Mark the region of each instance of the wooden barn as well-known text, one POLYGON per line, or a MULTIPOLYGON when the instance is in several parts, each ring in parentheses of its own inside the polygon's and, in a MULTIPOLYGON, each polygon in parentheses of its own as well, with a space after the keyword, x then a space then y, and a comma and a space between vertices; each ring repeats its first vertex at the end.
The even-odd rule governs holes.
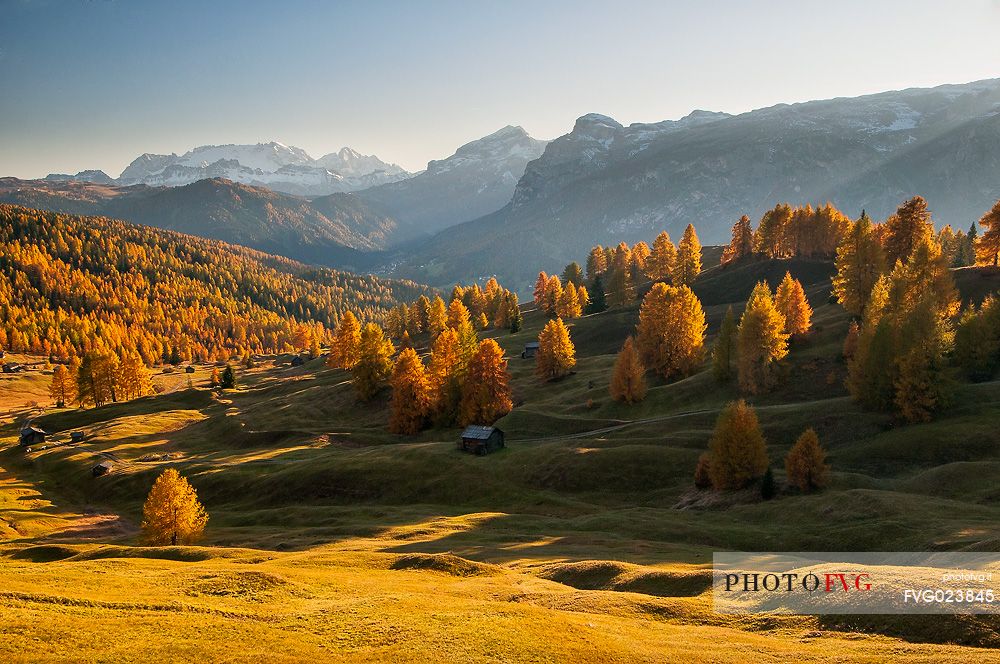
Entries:
POLYGON ((71 443, 79 443, 84 441, 85 435, 83 431, 73 431, 70 435, 71 443))
POLYGON ((295 367, 299 367, 305 365, 305 361, 303 357, 298 355, 291 360, 291 366, 295 367))
POLYGON ((470 425, 462 432, 459 446, 460 450, 474 453, 481 456, 496 451, 505 447, 505 440, 503 431, 498 428, 490 426, 470 425))
POLYGON ((20 444, 25 446, 44 443, 46 438, 47 433, 42 429, 36 426, 29 425, 23 428, 20 432, 20 444))
POLYGON ((191 374, 195 373, 195 369, 194 366, 188 365, 185 369, 185 373, 191 374))
POLYGON ((539 342, 530 342, 526 343, 523 351, 521 355, 522 359, 527 359, 534 358, 537 353, 539 349, 539 342))
POLYGON ((92 468, 92 475, 95 477, 99 477, 110 473, 113 469, 113 462, 105 460, 99 463, 92 468))

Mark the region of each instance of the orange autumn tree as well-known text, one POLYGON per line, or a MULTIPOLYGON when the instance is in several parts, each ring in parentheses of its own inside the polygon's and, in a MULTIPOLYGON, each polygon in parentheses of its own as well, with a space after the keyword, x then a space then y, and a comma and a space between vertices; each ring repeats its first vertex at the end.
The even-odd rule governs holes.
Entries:
POLYGON ((460 339, 457 331, 446 327, 434 341, 429 361, 428 372, 432 397, 432 407, 437 423, 446 426, 453 424, 457 420, 463 382, 467 366, 467 362, 460 348, 460 339))
POLYGON ((556 313, 560 318, 567 319, 577 318, 582 314, 582 309, 577 289, 572 282, 567 282, 560 295, 556 304, 556 313))
POLYGON ((717 490, 741 489, 763 475, 768 466, 768 460, 765 441, 755 412, 742 400, 730 403, 720 414, 710 443, 709 456, 709 474, 713 488, 717 490))
POLYGON ((510 379, 503 350, 493 338, 481 341, 477 350, 469 362, 463 386, 460 410, 460 422, 463 426, 471 424, 488 425, 510 412, 513 406, 511 398, 510 379))
POLYGON ((774 365, 788 354, 788 335, 785 331, 785 319, 775 306, 767 282, 762 280, 755 287, 747 303, 737 331, 737 372, 740 389, 748 394, 756 394, 766 389, 770 383, 774 365))
POLYGON ((174 468, 168 468, 156 479, 143 507, 142 536, 144 543, 155 546, 166 545, 188 544, 200 538, 208 521, 208 516, 193 487, 174 468))
POLYGON ((382 382, 388 378, 392 369, 392 356, 395 351, 393 344, 385 335, 381 327, 374 323, 367 323, 361 331, 358 355, 358 360, 352 370, 352 382, 360 399, 366 401, 372 399, 378 391, 382 382))
POLYGON ((646 295, 640 308, 636 342, 644 364, 667 379, 690 375, 699 365, 703 359, 705 334, 707 328, 704 311, 699 300, 688 286, 671 286, 658 281, 646 295))
POLYGON ((417 433, 424 427, 431 403, 431 393, 430 384, 423 364, 416 352, 410 347, 400 353, 396 361, 391 378, 392 393, 389 429, 392 433, 412 435, 417 433))
POLYGON ((775 306, 785 319, 785 331, 792 335, 799 335, 806 334, 811 329, 811 317, 813 312, 806 297, 802 285, 797 279, 793 279, 789 271, 785 276, 777 290, 775 298, 775 306))
POLYGON ((353 312, 348 310, 342 316, 336 328, 330 352, 326 360, 327 367, 350 370, 354 368, 358 362, 361 337, 361 329, 358 321, 353 312))
POLYGON ((542 308, 545 304, 547 288, 549 280, 548 276, 544 271, 540 271, 535 284, 533 292, 534 303, 538 308, 542 308))
POLYGON ((825 453, 820 444, 819 439, 814 429, 808 428, 799 438, 788 454, 785 461, 786 474, 789 482, 804 492, 809 492, 824 487, 828 480, 829 467, 825 462, 825 453))
POLYGON ((548 322, 539 336, 539 348, 536 355, 536 375, 545 380, 550 380, 567 375, 576 364, 575 353, 575 348, 570 338, 568 329, 559 317, 548 322))
POLYGON ((975 246, 977 263, 981 265, 988 265, 997 266, 1000 261, 1000 200, 998 200, 988 212, 979 220, 979 224, 987 229, 977 241, 975 246))
POLYGON ((52 381, 49 392, 50 396, 56 404, 56 408, 62 408, 71 403, 76 397, 76 381, 66 366, 60 364, 54 367, 52 381))
POLYGON ((677 256, 677 250, 666 231, 662 231, 655 239, 651 253, 645 264, 646 275, 655 282, 660 281, 666 282, 670 279, 675 267, 677 256))
POLYGON ((645 371, 633 339, 630 335, 626 340, 617 356, 609 389, 610 394, 613 399, 630 404, 636 403, 645 399, 647 388, 644 375, 645 371))
POLYGON ((685 285, 690 286, 701 272, 701 246, 693 225, 688 224, 678 245, 676 261, 672 277, 673 284, 677 286, 685 285))

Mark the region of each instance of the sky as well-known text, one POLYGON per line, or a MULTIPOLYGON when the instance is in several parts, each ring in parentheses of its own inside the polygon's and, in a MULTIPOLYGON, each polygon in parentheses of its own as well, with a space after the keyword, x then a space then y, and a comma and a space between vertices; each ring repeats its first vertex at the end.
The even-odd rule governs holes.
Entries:
POLYGON ((610 115, 624 124, 681 118, 695 108, 736 113, 777 104, 1000 77, 1000 0, 684 1, 410 1, 203 0, 0 0, 0 176, 40 177, 50 173, 102 168, 114 178, 140 153, 182 153, 198 145, 276 141, 303 148, 315 158, 347 146, 414 170, 506 125, 520 125, 537 138, 550 139, 569 132, 576 118, 591 111, 610 115))

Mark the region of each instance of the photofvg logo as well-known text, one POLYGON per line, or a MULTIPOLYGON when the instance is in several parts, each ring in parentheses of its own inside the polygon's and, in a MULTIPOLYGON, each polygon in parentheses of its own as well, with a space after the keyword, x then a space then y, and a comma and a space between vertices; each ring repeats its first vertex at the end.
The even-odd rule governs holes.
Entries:
POLYGON ((713 555, 713 605, 718 613, 855 614, 943 613, 1000 613, 1000 553, 833 552, 817 553, 720 552, 713 555))

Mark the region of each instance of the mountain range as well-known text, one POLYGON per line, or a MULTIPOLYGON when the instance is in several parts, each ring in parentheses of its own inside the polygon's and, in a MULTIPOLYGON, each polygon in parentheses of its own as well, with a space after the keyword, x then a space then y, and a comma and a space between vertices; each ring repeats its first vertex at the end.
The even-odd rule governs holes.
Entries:
POLYGON ((316 263, 376 271, 441 286, 495 275, 523 292, 540 269, 556 271, 572 260, 582 261, 592 245, 650 240, 662 229, 677 239, 688 222, 695 224, 703 244, 726 242, 733 222, 745 213, 755 219, 777 202, 822 204, 828 201, 854 217, 864 208, 875 218, 885 218, 904 200, 918 193, 928 200, 937 224, 967 228, 1000 197, 1000 78, 972 83, 773 106, 736 115, 698 110, 678 120, 625 125, 595 112, 579 118, 570 132, 548 143, 532 138, 520 127, 509 126, 459 148, 451 157, 429 162, 427 169, 415 175, 348 149, 314 160, 302 150, 272 143, 249 146, 205 146, 181 155, 142 155, 114 181, 101 172, 85 171, 75 176, 53 175, 43 181, 0 180, 0 200, 68 212, 121 216, 136 222, 202 234, 316 263))
POLYGON ((831 203, 855 217, 865 208, 875 218, 885 218, 905 199, 920 194, 928 200, 937 224, 968 228, 1000 197, 1000 78, 968 84, 898 91, 860 97, 779 105, 736 115, 696 111, 681 120, 624 126, 610 117, 591 113, 578 119, 572 131, 550 142, 540 158, 529 163, 508 204, 498 211, 447 230, 393 263, 393 273, 440 285, 493 275, 523 290, 529 287, 539 269, 558 271, 570 260, 582 261, 591 245, 650 240, 661 230, 667 230, 676 241, 688 222, 695 225, 703 243, 726 243, 732 224, 744 213, 755 219, 778 202, 831 203))

